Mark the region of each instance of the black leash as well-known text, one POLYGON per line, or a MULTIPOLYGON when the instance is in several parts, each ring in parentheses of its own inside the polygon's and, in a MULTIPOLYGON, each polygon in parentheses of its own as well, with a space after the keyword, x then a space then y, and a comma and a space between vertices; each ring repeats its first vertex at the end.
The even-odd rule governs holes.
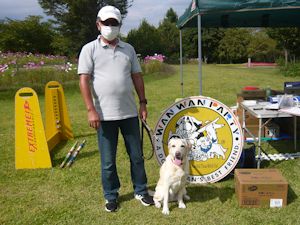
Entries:
POLYGON ((150 160, 153 157, 155 149, 154 144, 155 138, 153 130, 152 130, 146 122, 145 120, 141 119, 141 148, 144 159, 150 160), (144 131, 145 129, 147 133, 147 137, 148 136, 151 143, 152 150, 150 155, 149 157, 145 157, 144 154, 143 144, 144 140, 144 131))

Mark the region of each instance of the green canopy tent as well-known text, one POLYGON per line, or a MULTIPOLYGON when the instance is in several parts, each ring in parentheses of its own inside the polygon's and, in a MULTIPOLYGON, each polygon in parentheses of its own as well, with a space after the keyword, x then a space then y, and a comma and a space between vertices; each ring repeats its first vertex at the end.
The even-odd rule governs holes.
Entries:
POLYGON ((198 27, 198 51, 199 73, 199 83, 200 95, 202 95, 202 67, 201 36, 201 28, 204 27, 300 27, 300 0, 193 0, 182 16, 180 16, 176 26, 180 29, 180 63, 181 85, 181 91, 183 96, 183 77, 182 54, 182 29, 186 27, 198 27))

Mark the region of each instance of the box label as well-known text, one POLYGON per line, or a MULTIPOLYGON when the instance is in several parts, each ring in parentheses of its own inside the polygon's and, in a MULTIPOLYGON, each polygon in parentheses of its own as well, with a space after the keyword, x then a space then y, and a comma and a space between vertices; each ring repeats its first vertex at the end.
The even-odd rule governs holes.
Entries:
POLYGON ((281 208, 283 205, 283 199, 270 199, 270 207, 273 208, 277 208, 277 207, 281 208))

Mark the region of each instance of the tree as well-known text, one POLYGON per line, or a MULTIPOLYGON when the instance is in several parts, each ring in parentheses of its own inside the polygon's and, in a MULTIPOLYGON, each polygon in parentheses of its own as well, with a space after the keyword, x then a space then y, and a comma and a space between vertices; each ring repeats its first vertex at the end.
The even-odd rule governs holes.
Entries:
POLYGON ((170 8, 167 12, 165 17, 163 21, 163 22, 167 22, 167 21, 171 23, 176 24, 178 20, 178 16, 174 10, 172 9, 174 8, 170 8))
POLYGON ((249 43, 247 53, 248 51, 248 57, 250 57, 253 61, 270 62, 274 62, 278 56, 279 54, 278 50, 276 48, 276 41, 268 36, 264 30, 253 30, 255 31, 251 33, 251 38, 249 43))
MULTIPOLYGON (((200 30, 202 35, 201 37, 202 51, 202 60, 209 63, 213 62, 217 62, 219 58, 218 50, 219 44, 221 40, 224 36, 224 29, 216 28, 204 28, 200 30)), ((196 28, 185 28, 187 29, 183 29, 183 53, 185 57, 190 58, 198 58, 198 29, 196 28)))
POLYGON ((182 30, 182 40, 183 52, 183 56, 186 58, 198 58, 198 33, 197 28, 187 28, 182 30))
POLYGON ((171 8, 167 11, 167 12, 165 17, 161 23, 159 25, 158 30, 159 36, 160 34, 161 44, 160 42, 161 48, 160 53, 164 54, 167 58, 167 62, 172 63, 179 63, 179 31, 177 27, 176 28, 176 23, 178 19, 178 17, 175 11, 171 8))
POLYGON ((240 28, 230 28, 232 29, 227 29, 225 30, 223 39, 220 41, 218 49, 220 59, 227 63, 236 63, 243 62, 247 61, 248 56, 247 51, 247 47, 250 41, 250 33, 248 29, 240 28))
POLYGON ((220 42, 224 36, 224 29, 220 28, 205 28, 203 29, 202 30, 202 56, 204 60, 204 62, 210 63, 213 62, 218 62, 218 49, 220 42))
POLYGON ((92 40, 96 38, 99 32, 96 27, 95 21, 98 13, 99 9, 106 5, 111 5, 115 6, 120 9, 123 18, 127 15, 127 10, 131 5, 132 0, 75 0, 77 1, 69 0, 39 0, 39 3, 44 10, 47 15, 53 16, 54 20, 52 20, 56 25, 59 32, 64 38, 64 43, 68 45, 63 47, 69 50, 69 54, 73 53, 77 54, 80 50, 81 46, 92 40))
POLYGON ((277 40, 278 46, 281 50, 284 50, 285 56, 285 61, 287 66, 287 64, 289 55, 291 54, 295 57, 299 57, 300 55, 300 28, 270 28, 266 30, 268 35, 273 39, 277 40))
POLYGON ((1 33, 0 40, 0 49, 3 51, 10 51, 15 52, 19 51, 39 53, 53 53, 51 46, 51 43, 54 37, 54 32, 49 22, 41 22, 42 17, 38 16, 29 16, 23 21, 14 20, 8 19, 1 23, 0 29, 1 33))
POLYGON ((160 53, 161 47, 161 41, 159 33, 155 27, 151 25, 144 19, 141 23, 138 29, 134 29, 129 32, 127 36, 127 42, 134 46, 137 53, 141 54, 142 58, 148 55, 152 55, 156 53, 160 53))

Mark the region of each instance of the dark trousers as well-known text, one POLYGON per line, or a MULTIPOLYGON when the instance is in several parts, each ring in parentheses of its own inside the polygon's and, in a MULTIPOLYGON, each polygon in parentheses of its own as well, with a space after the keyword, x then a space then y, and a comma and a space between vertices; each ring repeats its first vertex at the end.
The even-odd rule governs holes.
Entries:
POLYGON ((137 117, 127 119, 114 121, 101 121, 101 125, 98 131, 98 144, 101 156, 101 167, 102 183, 105 200, 113 200, 118 198, 118 192, 120 187, 120 183, 119 178, 117 173, 116 162, 116 157, 118 140, 119 130, 120 130, 125 142, 126 149, 130 159, 131 178, 135 194, 140 194, 142 195, 147 193, 147 180, 144 165, 144 161, 141 148, 140 139, 139 121, 137 117))

